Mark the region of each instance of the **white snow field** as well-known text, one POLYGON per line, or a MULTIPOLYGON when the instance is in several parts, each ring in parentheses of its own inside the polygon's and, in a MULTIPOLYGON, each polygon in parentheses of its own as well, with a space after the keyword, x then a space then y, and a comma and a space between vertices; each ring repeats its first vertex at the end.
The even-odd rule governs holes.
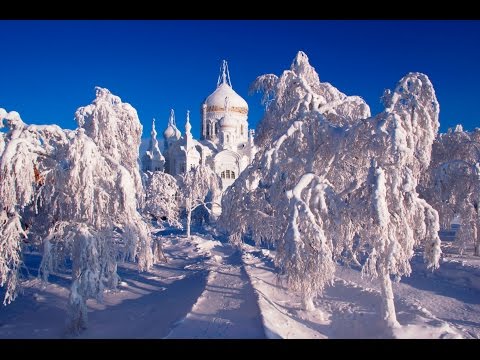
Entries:
POLYGON ((30 254, 26 260, 30 276, 24 283, 24 292, 11 304, 0 308, 0 338, 217 338, 480 338, 480 265, 474 261, 446 258, 436 273, 426 272, 420 256, 412 261, 413 275, 394 284, 395 302, 400 328, 387 332, 380 317, 381 296, 377 281, 362 279, 359 270, 337 266, 334 285, 326 288, 323 295, 314 298, 315 310, 307 312, 301 309, 301 298, 285 289, 273 266, 274 251, 255 248, 245 244, 242 252, 234 250, 229 244, 214 240, 211 235, 195 233, 189 241, 179 231, 166 231, 162 234, 168 262, 155 265, 152 271, 140 273, 132 263, 119 266, 121 281, 118 291, 105 293, 103 305, 94 300, 88 300, 89 327, 78 336, 67 335, 65 325, 69 282, 68 274, 51 274, 51 283, 45 286, 35 277, 40 259, 38 254, 30 254))
MULTIPOLYGON (((395 303, 399 322, 402 326, 391 333, 387 332, 380 317, 381 296, 378 281, 374 282, 361 278, 360 271, 338 266, 334 286, 327 287, 323 295, 315 299, 316 311, 308 312, 301 309, 301 299, 287 291, 279 282, 273 270, 271 252, 257 250, 246 246, 247 250, 243 256, 247 271, 258 295, 267 337, 272 338, 448 338, 480 338, 480 306, 479 301, 480 289, 453 283, 441 273, 449 272, 448 263, 443 263, 445 269, 440 268, 437 274, 427 274, 419 270, 414 272, 410 278, 404 278, 398 283, 394 283, 395 303)), ((480 268, 476 268, 471 277, 478 277, 480 268)), ((424 265, 419 261, 414 261, 414 266, 420 268, 424 265)))

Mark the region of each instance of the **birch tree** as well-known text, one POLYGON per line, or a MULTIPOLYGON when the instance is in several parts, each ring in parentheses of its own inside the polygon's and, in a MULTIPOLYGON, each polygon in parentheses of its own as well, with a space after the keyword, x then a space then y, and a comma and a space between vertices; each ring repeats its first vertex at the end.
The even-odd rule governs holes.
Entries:
POLYGON ((420 193, 438 211, 443 229, 448 229, 452 221, 456 216, 460 221, 460 228, 455 236, 461 252, 465 250, 467 246, 473 245, 475 256, 480 256, 480 215, 479 211, 480 195, 480 129, 476 129, 472 132, 465 131, 458 124, 455 130, 451 129, 445 134, 439 134, 433 145, 432 154, 432 162, 421 183, 420 193))
POLYGON ((429 165, 432 144, 438 130, 438 105, 433 88, 427 76, 419 73, 411 73, 402 78, 393 91, 387 90, 383 96, 385 111, 371 118, 369 108, 360 97, 348 97, 326 83, 322 83, 304 53, 299 52, 290 69, 286 71, 272 84, 272 76, 268 77, 270 96, 274 98, 260 124, 257 138, 259 150, 254 161, 225 193, 222 202, 222 226, 229 231, 231 240, 238 243, 244 235, 250 233, 259 241, 272 241, 277 248, 276 263, 288 286, 302 294, 304 307, 311 310, 314 296, 333 281, 335 262, 348 254, 352 258, 362 251, 368 255, 363 272, 365 276, 380 277, 383 296, 383 316, 387 325, 391 327, 397 326, 390 275, 407 276, 412 272, 409 263, 415 246, 424 246, 424 256, 428 267, 438 267, 440 252, 440 242, 437 234, 439 225, 437 212, 417 195, 416 188, 419 178, 429 165))

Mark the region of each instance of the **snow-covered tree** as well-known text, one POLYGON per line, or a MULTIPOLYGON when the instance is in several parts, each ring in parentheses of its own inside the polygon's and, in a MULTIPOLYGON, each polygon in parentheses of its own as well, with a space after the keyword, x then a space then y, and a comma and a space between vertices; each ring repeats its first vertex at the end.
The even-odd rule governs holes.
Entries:
POLYGON ((314 111, 320 113, 332 124, 341 126, 354 123, 370 116, 370 109, 363 99, 357 96, 347 96, 327 82, 321 82, 314 68, 310 66, 305 53, 299 52, 289 70, 285 70, 280 78, 273 74, 260 75, 253 83, 249 91, 262 91, 267 97, 263 100, 270 103, 268 110, 259 124, 256 132, 255 143, 261 148, 265 148, 280 136, 284 134, 296 119, 296 114, 314 111), (298 76, 301 72, 302 76, 298 76))
POLYGON ((66 133, 57 126, 42 126, 28 125, 23 122, 18 113, 14 111, 7 113, 4 109, 0 109, 0 127, 6 125, 8 131, 1 134, 0 149, 0 212, 0 286, 6 286, 4 304, 9 303, 15 299, 19 283, 19 271, 22 261, 21 252, 23 241, 26 241, 33 220, 28 215, 37 213, 38 191, 44 182, 44 172, 49 170, 53 166, 52 153, 66 144, 66 133))
POLYGON ((182 176, 180 188, 183 196, 183 202, 186 212, 186 226, 187 238, 190 238, 191 228, 192 212, 202 205, 210 214, 211 210, 208 206, 217 201, 219 195, 220 183, 219 177, 207 166, 201 164, 193 167, 182 176))
POLYGON ((140 271, 149 269, 152 265, 151 240, 146 230, 146 225, 137 209, 142 208, 145 199, 138 162, 141 139, 142 127, 135 109, 129 103, 123 103, 119 97, 114 95, 107 89, 96 87, 96 97, 92 104, 78 109, 75 115, 80 128, 85 128, 85 134, 89 136, 98 148, 99 152, 105 159, 115 177, 115 190, 117 196, 112 199, 115 205, 110 217, 114 219, 115 225, 125 229, 125 233, 131 233, 134 246, 134 257, 138 262, 140 271))
POLYGON ((43 256, 39 273, 45 279, 68 259, 72 259, 72 284, 70 298, 70 325, 73 332, 85 328, 87 315, 86 300, 91 297, 101 299, 104 287, 115 287, 118 279, 116 272, 118 258, 136 260, 140 271, 147 270, 153 265, 152 243, 149 228, 137 209, 141 208, 144 198, 137 161, 141 130, 141 126, 135 110, 105 89, 96 88, 96 98, 92 104, 77 111, 76 115, 79 127, 76 131, 67 131, 55 126, 26 125, 15 112, 0 111, 10 130, 2 138, 5 145, 0 159, 0 200, 2 205, 0 230, 2 246, 0 250, 0 279, 2 285, 7 284, 7 302, 14 298, 20 263, 21 238, 28 236, 29 240, 42 242, 43 256))
POLYGON ((472 132, 463 131, 462 126, 458 125, 455 129, 445 134, 439 134, 433 145, 432 154, 432 159, 429 170, 425 174, 424 179, 421 183, 421 194, 438 212, 443 229, 449 228, 452 221, 457 216, 461 224, 455 240, 459 243, 462 253, 467 245, 474 244, 474 255, 480 256, 480 215, 479 211, 480 195, 480 129, 476 129, 472 132))
POLYGON ((96 98, 92 104, 77 111, 76 115, 79 127, 64 154, 56 156, 62 159, 53 170, 46 175, 43 192, 44 202, 44 211, 49 214, 50 229, 44 244, 45 251, 41 269, 44 275, 55 269, 49 268, 52 263, 50 259, 59 250, 65 251, 72 259, 72 284, 70 298, 71 330, 76 331, 86 327, 87 315, 86 300, 91 297, 101 300, 104 287, 115 288, 117 284, 116 261, 117 257, 138 261, 139 271, 148 270, 153 264, 153 257, 150 231, 137 209, 143 201, 143 189, 137 187, 137 180, 140 176, 137 160, 140 141, 141 127, 136 111, 128 104, 122 103, 119 97, 113 95, 106 89, 96 88, 96 98))
POLYGON ((165 220, 171 226, 182 228, 179 220, 179 205, 178 200, 180 197, 180 191, 175 178, 169 174, 159 171, 147 172, 146 185, 146 197, 144 211, 147 214, 154 217, 158 220, 165 220))
POLYGON ((301 291, 305 308, 312 308, 312 298, 334 279, 334 260, 347 256, 354 259, 357 252, 364 251, 369 255, 363 274, 380 276, 384 298, 383 311, 385 319, 390 326, 397 325, 394 308, 390 275, 409 275, 411 271, 409 263, 415 245, 425 244, 425 259, 429 268, 438 266, 440 247, 438 235, 438 217, 436 211, 418 196, 415 189, 420 175, 428 166, 432 143, 438 130, 438 107, 433 88, 427 76, 417 73, 411 73, 401 79, 393 92, 387 91, 384 96, 386 110, 370 119, 369 108, 360 97, 348 97, 326 83, 320 83, 318 76, 304 53, 299 52, 290 69, 275 81, 268 77, 268 88, 274 99, 268 108, 257 133, 259 150, 253 162, 223 195, 221 225, 229 231, 231 240, 238 242, 244 234, 250 233, 256 241, 271 241, 277 246, 276 263, 290 287, 301 291))
POLYGON ((108 89, 96 87, 96 97, 92 104, 78 109, 75 114, 78 126, 85 129, 85 134, 91 138, 98 147, 103 156, 108 160, 119 164, 125 168, 132 178, 134 187, 133 190, 140 205, 144 199, 143 190, 138 162, 142 130, 142 126, 139 120, 137 112, 130 104, 122 102, 118 96, 112 95, 108 89))

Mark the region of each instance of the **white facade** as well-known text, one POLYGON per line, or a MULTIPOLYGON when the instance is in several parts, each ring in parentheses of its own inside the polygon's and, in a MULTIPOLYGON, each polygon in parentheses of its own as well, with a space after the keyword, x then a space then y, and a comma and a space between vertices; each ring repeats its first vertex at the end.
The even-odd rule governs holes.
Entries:
POLYGON ((165 171, 173 176, 184 174, 186 170, 199 164, 210 166, 218 174, 222 181, 222 191, 229 187, 239 175, 248 165, 252 161, 256 151, 253 141, 253 131, 248 130, 248 103, 234 91, 231 84, 226 61, 223 62, 215 91, 207 97, 201 107, 201 137, 200 141, 193 139, 191 132, 191 126, 188 112, 185 127, 185 135, 183 136, 176 126, 174 113, 172 109, 168 125, 164 132, 164 145, 163 154, 165 158, 165 171))

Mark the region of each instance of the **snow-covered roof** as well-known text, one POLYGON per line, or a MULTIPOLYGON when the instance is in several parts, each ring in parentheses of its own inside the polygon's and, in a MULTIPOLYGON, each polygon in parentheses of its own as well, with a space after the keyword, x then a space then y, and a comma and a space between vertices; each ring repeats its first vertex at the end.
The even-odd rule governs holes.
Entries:
POLYGON ((205 103, 207 106, 207 111, 212 111, 221 112, 225 111, 225 98, 228 97, 229 99, 229 110, 232 112, 238 112, 244 114, 248 114, 248 105, 246 101, 239 95, 225 82, 223 82, 218 85, 216 90, 210 95, 206 98, 205 103))

